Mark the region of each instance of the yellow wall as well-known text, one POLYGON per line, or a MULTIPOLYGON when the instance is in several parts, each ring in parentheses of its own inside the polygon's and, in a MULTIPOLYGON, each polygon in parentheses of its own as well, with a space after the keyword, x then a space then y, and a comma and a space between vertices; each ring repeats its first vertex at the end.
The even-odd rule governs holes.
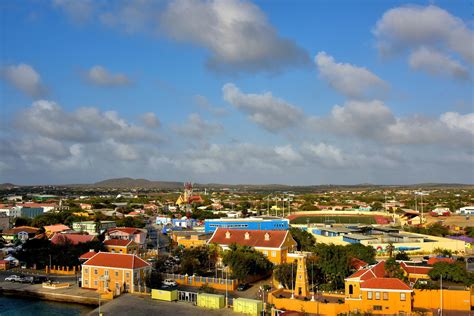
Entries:
MULTIPOLYGON (((83 266, 82 271, 82 287, 87 288, 96 289, 102 292, 104 292, 106 288, 114 292, 118 292, 122 293, 125 289, 123 284, 125 283, 127 291, 131 292, 138 291, 138 285, 133 286, 132 279, 133 269, 118 269, 101 267, 83 266), (105 287, 105 281, 101 280, 100 281, 100 277, 106 275, 106 270, 108 273, 108 280, 105 287)), ((145 276, 147 270, 143 269, 137 269, 134 271, 138 271, 140 277, 141 283, 144 284, 145 276)))
POLYGON ((129 246, 125 247, 121 246, 117 246, 107 245, 105 247, 108 252, 116 253, 129 254, 138 254, 137 245, 132 243, 129 246))
POLYGON ((213 309, 217 309, 224 308, 225 306, 225 299, 224 295, 219 295, 203 293, 199 293, 197 296, 197 306, 205 308, 213 309))
POLYGON ((151 298, 165 301, 176 301, 178 298, 178 292, 177 290, 173 290, 169 291, 165 290, 152 289, 151 294, 151 298))
MULTIPOLYGON (((470 291, 466 290, 443 290, 443 310, 470 311, 471 307, 471 295, 470 291)), ((441 299, 439 290, 426 290, 414 289, 414 308, 435 309, 440 308, 441 299)))
POLYGON ((411 313, 411 293, 404 292, 406 300, 402 301, 400 296, 400 292, 389 292, 381 290, 382 291, 360 291, 361 295, 361 299, 351 299, 346 300, 346 304, 350 310, 358 310, 362 312, 371 312, 372 314, 385 315, 391 315, 396 314, 397 316, 400 312, 407 313, 411 313), (380 299, 376 299, 376 292, 380 293, 380 299), (369 299, 368 292, 372 292, 372 299, 369 299), (382 309, 375 309, 377 305, 382 309))
MULTIPOLYGON (((218 282, 206 282, 206 278, 202 277, 184 276, 182 277, 184 278, 173 278, 178 284, 196 287, 200 287, 206 285, 215 289, 222 290, 226 290, 226 285, 224 279, 218 278, 218 282)), ((229 291, 233 291, 237 288, 238 284, 236 280, 233 280, 229 279, 229 284, 227 284, 227 290, 229 291)), ((214 279, 212 278, 207 278, 210 279, 214 279)))
POLYGON ((346 281, 345 284, 345 289, 346 297, 353 298, 359 298, 360 292, 360 284, 362 283, 355 281, 346 281), (352 286, 352 294, 349 294, 350 291, 349 291, 351 284, 352 286))
POLYGON ((180 245, 186 248, 190 248, 202 246, 206 244, 207 242, 207 240, 201 239, 183 238, 179 238, 177 241, 178 245, 180 245))

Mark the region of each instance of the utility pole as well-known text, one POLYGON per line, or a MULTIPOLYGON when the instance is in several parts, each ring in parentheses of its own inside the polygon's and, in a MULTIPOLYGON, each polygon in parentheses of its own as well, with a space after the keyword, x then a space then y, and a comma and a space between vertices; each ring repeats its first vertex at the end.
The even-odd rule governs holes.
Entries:
POLYGON ((441 273, 440 280, 440 316, 444 315, 443 314, 443 295, 442 282, 443 276, 441 273))

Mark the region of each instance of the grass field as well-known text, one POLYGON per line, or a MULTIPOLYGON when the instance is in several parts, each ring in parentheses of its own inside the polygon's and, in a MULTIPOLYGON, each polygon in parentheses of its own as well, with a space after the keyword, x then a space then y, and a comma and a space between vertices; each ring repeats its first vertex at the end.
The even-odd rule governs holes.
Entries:
POLYGON ((304 224, 308 223, 326 223, 329 221, 340 224, 358 224, 356 223, 365 224, 374 224, 376 223, 375 219, 371 216, 334 216, 328 215, 326 216, 322 215, 316 216, 302 216, 295 218, 290 221, 291 224, 304 224))

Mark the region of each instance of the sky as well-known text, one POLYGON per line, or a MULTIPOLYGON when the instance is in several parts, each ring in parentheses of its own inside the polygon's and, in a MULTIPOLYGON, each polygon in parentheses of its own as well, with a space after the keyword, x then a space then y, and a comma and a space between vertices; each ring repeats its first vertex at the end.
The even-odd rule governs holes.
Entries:
POLYGON ((18 184, 47 184, 90 183, 110 178, 125 177, 205 183, 314 185, 321 184, 407 184, 433 182, 474 184, 474 100, 473 93, 474 35, 473 4, 468 1, 368 1, 287 0, 265 1, 217 0, 129 1, 7 0, 0 2, 0 181, 18 184))

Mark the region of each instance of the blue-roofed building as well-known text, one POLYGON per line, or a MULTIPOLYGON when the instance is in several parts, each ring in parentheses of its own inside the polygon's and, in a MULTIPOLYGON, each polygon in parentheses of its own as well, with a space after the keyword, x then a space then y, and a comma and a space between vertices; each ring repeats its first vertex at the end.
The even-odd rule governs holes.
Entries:
POLYGON ((27 207, 23 207, 21 210, 21 215, 22 217, 33 218, 44 213, 44 209, 40 207, 33 207, 29 208, 27 207))
POLYGON ((205 220, 205 232, 210 233, 214 232, 218 228, 236 229, 257 230, 289 230, 289 221, 288 219, 273 217, 249 217, 251 218, 232 219, 234 218, 209 219, 205 220))

